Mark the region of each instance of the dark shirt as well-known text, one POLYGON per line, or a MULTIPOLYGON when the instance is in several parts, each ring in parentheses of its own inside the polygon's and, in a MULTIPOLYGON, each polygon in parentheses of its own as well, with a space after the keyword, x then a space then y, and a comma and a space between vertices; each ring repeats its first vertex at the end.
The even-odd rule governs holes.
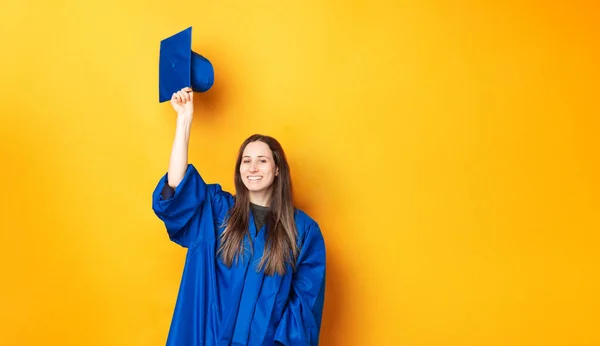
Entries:
POLYGON ((269 207, 260 206, 252 203, 250 203, 250 207, 254 217, 255 225, 257 233, 263 226, 266 222, 266 219, 269 211, 269 207))

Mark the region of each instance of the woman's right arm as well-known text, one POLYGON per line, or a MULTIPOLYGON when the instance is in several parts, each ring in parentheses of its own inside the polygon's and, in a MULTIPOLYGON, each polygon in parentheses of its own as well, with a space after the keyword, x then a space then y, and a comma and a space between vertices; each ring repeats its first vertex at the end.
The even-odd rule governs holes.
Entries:
POLYGON ((153 193, 153 209, 156 214, 164 223, 171 240, 185 247, 189 247, 198 236, 197 231, 198 225, 192 224, 200 221, 194 221, 194 217, 203 203, 207 195, 207 185, 192 165, 188 164, 188 155, 189 141, 193 116, 193 93, 191 88, 183 88, 172 95, 171 104, 177 115, 177 121, 168 170, 167 174, 161 178, 153 193))
POLYGON ((208 232, 210 228, 214 227, 214 218, 213 213, 220 214, 229 209, 234 197, 222 190, 220 185, 206 183, 193 165, 188 163, 188 150, 191 126, 193 117, 193 96, 191 88, 185 88, 172 95, 171 103, 177 114, 177 122, 168 171, 160 180, 153 193, 153 208, 157 216, 164 222, 170 238, 175 242, 185 247, 189 247, 201 239, 214 238, 214 232, 208 232))
POLYGON ((191 88, 187 87, 182 89, 172 95, 171 104, 177 114, 177 118, 176 129, 172 147, 168 171, 168 185, 174 189, 179 185, 185 175, 188 164, 188 153, 190 133, 194 110, 193 103, 193 92, 191 88))

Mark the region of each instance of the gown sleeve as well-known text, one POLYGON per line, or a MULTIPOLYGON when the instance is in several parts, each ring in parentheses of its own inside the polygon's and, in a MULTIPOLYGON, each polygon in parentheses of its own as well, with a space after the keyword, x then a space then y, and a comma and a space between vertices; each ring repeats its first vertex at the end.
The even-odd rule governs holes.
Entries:
POLYGON ((306 345, 311 346, 318 345, 320 332, 324 299, 326 276, 326 253, 324 240, 319 227, 315 222, 308 230, 298 258, 297 269, 293 276, 290 297, 285 308, 281 319, 275 333, 275 341, 287 346, 306 345))
POLYGON ((168 186, 168 173, 162 177, 155 188, 152 197, 152 204, 153 210, 159 219, 163 221, 170 239, 174 242, 184 247, 189 248, 196 238, 197 239, 199 227, 191 227, 194 218, 198 219, 201 217, 212 217, 212 215, 199 215, 206 208, 202 208, 205 201, 210 200, 214 194, 220 191, 220 186, 216 184, 206 184, 196 169, 192 164, 188 164, 185 175, 180 183, 175 190, 168 186))

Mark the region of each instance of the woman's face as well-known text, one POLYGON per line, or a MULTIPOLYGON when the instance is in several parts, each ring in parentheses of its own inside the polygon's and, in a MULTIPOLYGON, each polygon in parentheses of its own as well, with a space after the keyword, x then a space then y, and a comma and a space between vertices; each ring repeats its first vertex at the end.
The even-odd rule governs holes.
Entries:
POLYGON ((278 173, 278 170, 275 164, 272 153, 269 147, 266 143, 259 141, 255 141, 248 144, 244 150, 240 165, 240 172, 243 183, 249 191, 250 195, 260 195, 265 196, 269 193, 269 189, 278 173))

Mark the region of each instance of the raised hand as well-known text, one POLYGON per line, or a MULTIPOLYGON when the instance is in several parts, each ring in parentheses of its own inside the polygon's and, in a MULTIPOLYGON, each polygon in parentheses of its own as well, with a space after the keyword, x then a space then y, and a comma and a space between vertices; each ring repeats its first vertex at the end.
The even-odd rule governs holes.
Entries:
POLYGON ((171 104, 173 108, 179 116, 184 116, 189 117, 193 116, 194 109, 193 102, 193 90, 189 87, 185 87, 172 95, 171 104))

